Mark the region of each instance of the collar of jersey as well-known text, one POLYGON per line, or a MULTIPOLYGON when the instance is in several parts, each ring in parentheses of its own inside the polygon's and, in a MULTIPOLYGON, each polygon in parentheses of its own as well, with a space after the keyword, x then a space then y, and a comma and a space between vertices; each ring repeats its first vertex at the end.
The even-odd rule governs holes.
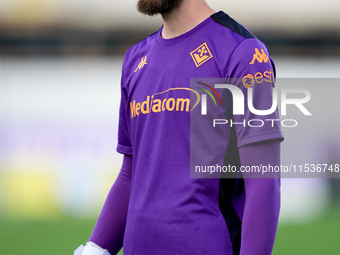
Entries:
POLYGON ((203 27, 211 21, 211 16, 216 15, 221 12, 216 12, 218 13, 215 13, 192 29, 185 33, 176 37, 169 39, 164 39, 161 35, 161 31, 162 33, 163 26, 159 29, 156 35, 156 40, 159 44, 166 45, 173 45, 178 43, 182 41, 189 36, 197 31, 203 27))

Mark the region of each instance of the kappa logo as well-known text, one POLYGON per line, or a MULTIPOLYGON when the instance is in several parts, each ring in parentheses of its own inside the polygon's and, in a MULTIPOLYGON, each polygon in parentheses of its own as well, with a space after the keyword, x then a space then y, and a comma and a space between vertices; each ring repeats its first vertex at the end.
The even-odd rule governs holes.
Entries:
POLYGON ((147 61, 147 56, 144 56, 141 60, 134 72, 136 72, 142 68, 147 64, 146 59, 147 61))
POLYGON ((204 43, 197 48, 194 51, 190 52, 190 54, 196 66, 197 67, 201 65, 205 62, 212 58, 213 56, 210 51, 206 43, 204 43))
POLYGON ((261 53, 258 48, 255 48, 255 53, 253 54, 253 58, 251 62, 249 64, 251 65, 255 63, 255 59, 256 60, 260 63, 268 63, 266 62, 270 61, 269 56, 265 53, 263 49, 261 49, 261 53))

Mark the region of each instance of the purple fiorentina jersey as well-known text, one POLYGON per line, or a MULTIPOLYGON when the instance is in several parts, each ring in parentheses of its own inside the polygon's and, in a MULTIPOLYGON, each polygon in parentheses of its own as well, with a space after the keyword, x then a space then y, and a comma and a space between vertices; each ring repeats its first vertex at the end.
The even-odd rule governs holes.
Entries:
POLYGON ((283 138, 277 110, 269 115, 255 115, 244 106, 244 115, 232 115, 233 101, 229 90, 225 88, 215 88, 215 81, 219 83, 231 84, 242 91, 247 105, 247 88, 252 88, 254 108, 260 110, 270 109, 272 105, 272 89, 275 77, 275 67, 266 46, 243 27, 223 12, 218 12, 187 33, 171 39, 163 39, 160 30, 131 48, 126 54, 123 65, 118 144, 117 151, 124 154, 133 155, 133 163, 129 204, 123 244, 124 254, 131 255, 158 254, 199 254, 230 255, 239 253, 240 245, 240 235, 245 194, 242 179, 228 179, 212 178, 200 168, 201 172, 195 179, 191 172, 197 170, 195 164, 201 166, 235 164, 239 164, 238 148, 245 145, 267 140, 283 138), (213 125, 214 119, 220 119, 224 124, 213 125), (229 122, 240 123, 231 126, 229 122))

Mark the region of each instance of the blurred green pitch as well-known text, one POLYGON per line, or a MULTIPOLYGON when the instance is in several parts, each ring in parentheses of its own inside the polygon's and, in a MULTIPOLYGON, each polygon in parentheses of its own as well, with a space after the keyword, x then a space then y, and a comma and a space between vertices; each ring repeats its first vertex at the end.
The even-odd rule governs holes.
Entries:
MULTIPOLYGON (((0 254, 31 255, 60 255, 73 254, 73 251, 82 243, 87 241, 96 221, 94 220, 82 220, 67 218, 54 221, 18 221, 0 220, 0 254)), ((340 228, 340 211, 337 209, 333 209, 317 220, 308 223, 280 225, 278 230, 277 237, 273 253, 275 255, 317 255, 321 254, 334 255, 339 254, 340 248, 339 236, 340 228)), ((118 255, 123 255, 121 251, 118 255)))

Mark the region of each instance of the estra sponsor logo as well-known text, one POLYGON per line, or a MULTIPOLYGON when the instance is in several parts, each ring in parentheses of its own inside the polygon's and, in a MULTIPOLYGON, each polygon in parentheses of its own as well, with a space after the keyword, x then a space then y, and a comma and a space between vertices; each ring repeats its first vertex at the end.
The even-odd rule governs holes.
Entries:
POLYGON ((256 72, 254 75, 250 74, 245 75, 242 79, 242 84, 243 82, 244 87, 248 88, 252 87, 255 83, 260 84, 264 82, 273 83, 274 83, 275 80, 273 71, 271 69, 268 71, 260 72, 256 72))

